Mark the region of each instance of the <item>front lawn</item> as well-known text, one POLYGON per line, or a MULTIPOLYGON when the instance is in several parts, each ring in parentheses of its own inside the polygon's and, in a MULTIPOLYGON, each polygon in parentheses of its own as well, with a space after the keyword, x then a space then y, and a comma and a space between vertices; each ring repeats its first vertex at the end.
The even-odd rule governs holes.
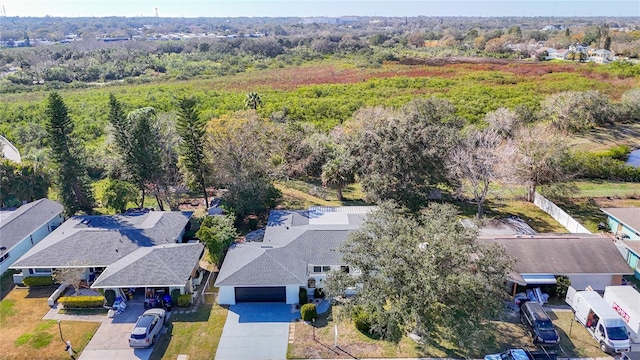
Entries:
POLYGON ((50 309, 47 303, 47 299, 54 291, 56 287, 32 288, 31 289, 15 288, 0 302, 0 349, 2 349, 2 359, 68 359, 69 355, 64 351, 65 346, 60 337, 61 328, 64 340, 70 340, 74 349, 80 354, 99 327, 99 322, 61 321, 59 329, 56 320, 43 320, 42 318, 50 309))
MULTIPOLYGON (((510 348, 524 348, 535 350, 531 342, 531 336, 521 324, 508 321, 489 321, 485 327, 486 341, 477 349, 473 349, 470 354, 466 354, 451 343, 443 340, 428 342, 422 345, 405 336, 398 345, 364 334, 355 328, 352 321, 345 319, 338 319, 330 312, 319 316, 316 322, 312 324, 297 322, 292 325, 294 329, 294 342, 289 344, 288 358, 293 359, 326 358, 403 358, 429 357, 442 358, 461 358, 465 357, 480 358, 487 354, 500 352, 510 348), (334 346, 334 328, 337 324, 338 331, 338 348, 334 346)), ((557 350, 560 357, 601 357, 605 356, 585 328, 573 320, 572 311, 552 311, 550 315, 561 337, 561 343, 557 350)), ((332 306, 332 312, 340 313, 340 306, 332 306)))
POLYGON ((161 337, 154 349, 150 359, 176 359, 179 354, 187 354, 190 360, 205 359, 213 359, 215 355, 217 348, 227 316, 228 310, 216 304, 207 304, 201 305, 195 313, 185 314, 172 314, 169 323, 167 324, 168 332, 161 337))

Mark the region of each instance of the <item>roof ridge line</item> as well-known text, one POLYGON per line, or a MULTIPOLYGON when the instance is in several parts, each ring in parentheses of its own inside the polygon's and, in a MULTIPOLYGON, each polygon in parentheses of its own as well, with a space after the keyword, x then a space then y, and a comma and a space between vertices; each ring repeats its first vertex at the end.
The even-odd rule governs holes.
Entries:
MULTIPOLYGON (((291 275, 295 278, 299 280, 304 283, 304 279, 300 279, 299 277, 292 273, 288 267, 284 265, 274 257, 272 255, 268 254, 268 251, 265 251, 265 255, 266 254, 279 265, 283 268, 291 275)), ((307 264, 308 267, 308 262, 305 258, 304 260, 307 264)))
POLYGON ((43 199, 36 200, 26 204, 22 205, 14 210, 7 218, 9 218, 9 221, 2 221, 2 226, 1 224, 0 228, 2 228, 10 224, 24 214, 35 207, 37 205, 36 202, 40 202, 46 198, 41 198, 43 199), (31 205, 17 215, 15 214, 24 206, 28 206, 26 205, 31 205))

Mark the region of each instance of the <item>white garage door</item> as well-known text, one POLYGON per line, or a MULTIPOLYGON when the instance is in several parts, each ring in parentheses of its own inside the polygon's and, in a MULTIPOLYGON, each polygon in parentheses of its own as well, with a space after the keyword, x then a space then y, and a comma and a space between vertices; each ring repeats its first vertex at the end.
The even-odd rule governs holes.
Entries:
POLYGON ((584 290, 588 286, 597 291, 604 291, 605 286, 612 285, 612 275, 599 275, 596 274, 592 275, 574 275, 568 276, 571 281, 571 286, 578 290, 584 290))

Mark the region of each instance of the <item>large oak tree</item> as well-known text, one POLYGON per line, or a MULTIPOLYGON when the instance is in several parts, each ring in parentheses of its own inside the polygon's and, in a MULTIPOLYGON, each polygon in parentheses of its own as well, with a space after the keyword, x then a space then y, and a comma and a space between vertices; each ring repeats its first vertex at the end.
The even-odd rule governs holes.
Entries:
POLYGON ((353 278, 340 271, 330 273, 325 285, 327 292, 332 295, 340 294, 349 286, 357 286, 358 290, 353 300, 356 308, 366 312, 374 334, 395 342, 408 332, 414 332, 428 339, 446 338, 463 349, 476 349, 485 333, 481 330, 486 321, 494 318, 501 311, 505 297, 504 283, 513 261, 505 255, 504 249, 497 245, 486 245, 478 242, 475 230, 463 226, 457 219, 457 212, 452 206, 433 203, 417 215, 392 203, 386 202, 369 215, 361 228, 350 235, 340 249, 344 262, 361 273, 353 278))

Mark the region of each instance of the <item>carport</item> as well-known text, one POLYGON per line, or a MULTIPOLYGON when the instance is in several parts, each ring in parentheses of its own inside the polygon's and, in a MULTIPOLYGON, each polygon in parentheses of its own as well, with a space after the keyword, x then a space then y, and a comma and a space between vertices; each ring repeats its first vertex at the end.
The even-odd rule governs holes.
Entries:
POLYGON ((286 302, 286 286, 279 286, 277 287, 235 287, 235 295, 236 303, 243 302, 286 302))

